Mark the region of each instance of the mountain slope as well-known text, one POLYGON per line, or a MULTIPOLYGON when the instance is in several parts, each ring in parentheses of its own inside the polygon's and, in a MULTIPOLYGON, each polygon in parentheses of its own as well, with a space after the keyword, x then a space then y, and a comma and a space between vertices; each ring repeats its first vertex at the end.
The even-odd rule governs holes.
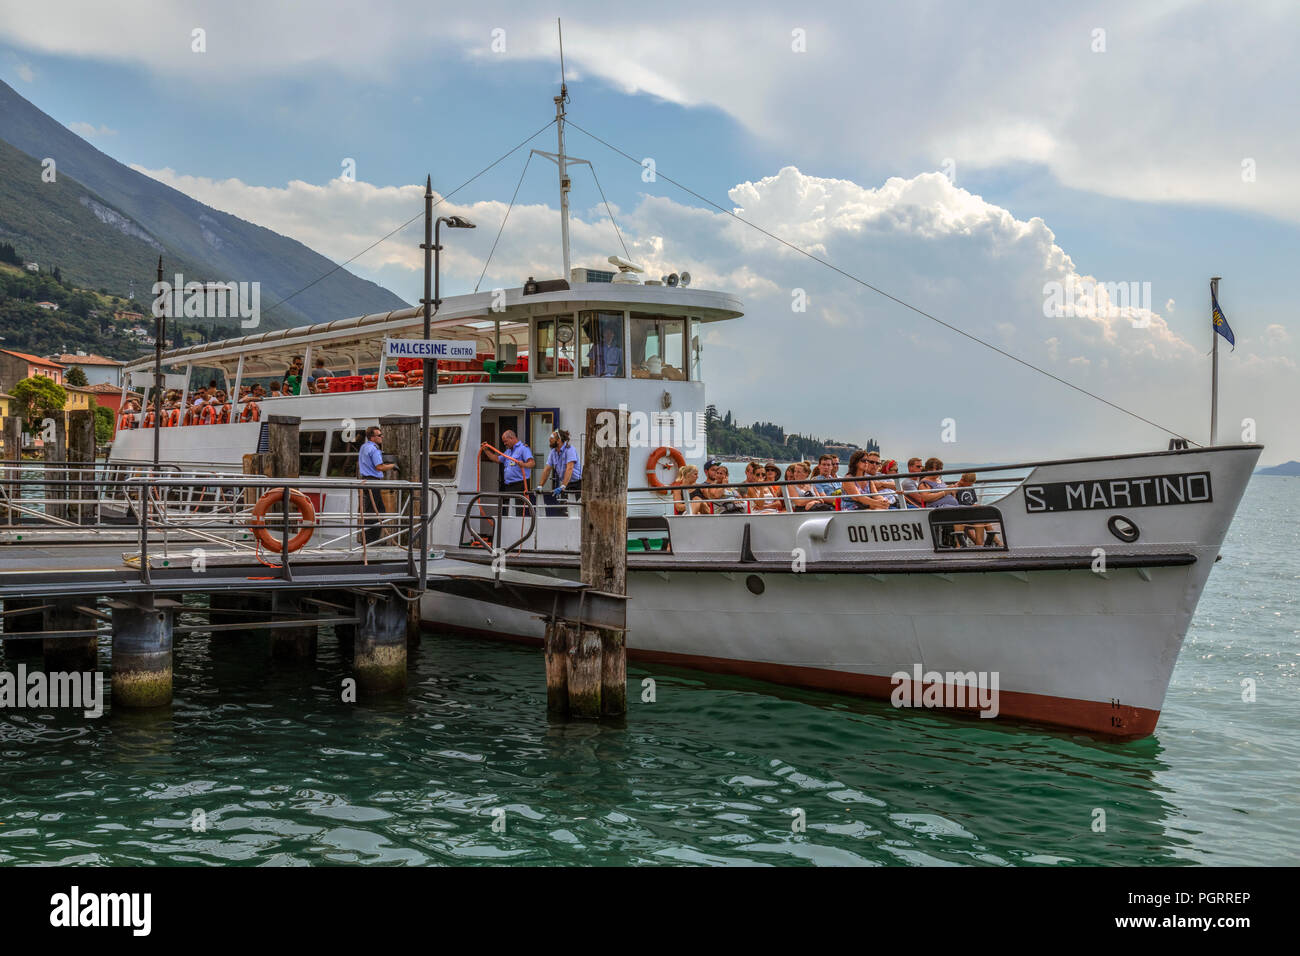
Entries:
POLYGON ((174 255, 140 226, 63 171, 53 183, 41 182, 41 163, 11 145, 0 140, 0 241, 12 242, 19 254, 48 270, 57 264, 66 278, 77 286, 93 289, 106 288, 124 296, 134 281, 138 301, 147 303, 159 253, 165 255, 169 269, 198 276, 205 271, 198 264, 174 255))
POLYGON ((1266 468, 1257 469, 1255 474, 1264 475, 1300 476, 1300 462, 1294 461, 1289 461, 1278 465, 1266 468))
MULTIPOLYGON (((193 278, 261 282, 265 327, 276 328, 404 307, 406 302, 379 286, 341 269, 320 280, 335 264, 296 241, 203 204, 112 159, 39 110, 7 85, 0 81, 0 138, 38 161, 46 156, 56 160, 59 177, 69 176, 94 194, 96 200, 134 223, 144 237, 162 246, 166 274, 177 272, 171 263, 188 264, 200 273, 193 278), (315 282, 284 305, 272 308, 273 304, 315 282)), ((19 189, 30 189, 33 203, 39 195, 34 191, 50 185, 37 180, 17 184, 19 189)), ((137 291, 153 283, 153 269, 137 278, 137 291)), ((46 253, 34 248, 28 254, 39 261, 46 253)), ((62 269, 71 272, 72 264, 64 260, 62 269)))

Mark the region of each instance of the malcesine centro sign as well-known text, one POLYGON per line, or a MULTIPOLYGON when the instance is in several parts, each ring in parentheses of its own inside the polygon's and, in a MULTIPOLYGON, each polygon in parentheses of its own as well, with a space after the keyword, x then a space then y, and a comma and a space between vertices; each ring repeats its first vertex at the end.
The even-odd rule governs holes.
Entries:
POLYGON ((385 343, 385 351, 387 358, 410 358, 434 360, 465 361, 473 361, 476 356, 476 345, 473 341, 455 340, 388 339, 385 343))

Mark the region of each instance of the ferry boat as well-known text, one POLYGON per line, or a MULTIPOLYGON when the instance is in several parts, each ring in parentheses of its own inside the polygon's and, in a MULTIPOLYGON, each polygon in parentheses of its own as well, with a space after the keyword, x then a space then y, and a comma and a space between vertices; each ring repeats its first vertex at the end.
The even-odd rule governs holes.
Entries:
MULTIPOLYGON (((552 431, 566 429, 580 458, 594 436, 583 433, 588 408, 620 409, 648 424, 649 434, 634 435, 628 496, 627 646, 631 660, 746 676, 783 684, 1055 725, 1123 739, 1153 732, 1185 634, 1262 445, 1192 447, 1028 463, 996 471, 1016 477, 981 483, 977 507, 678 516, 662 490, 676 462, 704 466, 705 326, 722 335, 744 312, 735 294, 640 278, 633 263, 612 257, 616 270, 569 269, 563 97, 556 97, 564 278, 444 299, 431 324, 435 337, 475 343, 475 359, 439 365, 437 392, 428 395, 430 480, 447 502, 432 521, 429 541, 452 556, 487 563, 503 552, 511 567, 576 579, 579 565, 580 507, 540 503, 526 516, 499 518, 484 502, 501 489, 500 467, 480 450, 511 430, 532 449, 540 470, 552 431), (974 549, 962 530, 974 522, 996 530, 974 549)), ((320 358, 331 373, 329 390, 260 400, 261 419, 160 428, 161 460, 189 472, 239 473, 244 455, 258 450, 270 413, 300 417, 302 477, 353 477, 365 427, 391 415, 421 415, 422 387, 386 359, 386 340, 423 337, 423 310, 414 307, 169 350, 162 362, 185 387, 215 378, 233 398, 245 383, 279 381, 295 355, 309 371, 320 358)), ((545 623, 530 611, 429 592, 420 607, 427 628, 540 643, 545 623)), ((119 428, 108 456, 110 475, 152 463, 154 428, 119 428)), ((152 371, 152 355, 127 366, 127 383, 152 371)), ((342 491, 329 509, 355 514, 359 503, 342 491)))

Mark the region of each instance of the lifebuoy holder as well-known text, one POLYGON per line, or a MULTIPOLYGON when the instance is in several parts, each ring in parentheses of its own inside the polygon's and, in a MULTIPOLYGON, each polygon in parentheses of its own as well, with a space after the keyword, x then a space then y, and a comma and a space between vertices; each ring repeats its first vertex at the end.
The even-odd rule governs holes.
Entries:
POLYGON ((676 468, 680 470, 685 464, 685 458, 678 449, 665 446, 661 446, 651 451, 646 464, 646 474, 647 484, 651 487, 663 489, 660 494, 667 494, 666 486, 659 479, 657 470, 665 457, 670 457, 675 464, 676 468))
MULTIPOLYGON (((284 489, 273 489, 268 491, 259 498, 254 507, 250 518, 249 527, 266 550, 273 553, 280 553, 281 541, 273 535, 265 520, 266 513, 272 506, 284 502, 284 489)), ((287 543, 287 551, 291 553, 300 550, 311 538, 315 529, 316 511, 309 498, 297 489, 289 489, 289 504, 296 508, 301 516, 300 529, 287 543)))

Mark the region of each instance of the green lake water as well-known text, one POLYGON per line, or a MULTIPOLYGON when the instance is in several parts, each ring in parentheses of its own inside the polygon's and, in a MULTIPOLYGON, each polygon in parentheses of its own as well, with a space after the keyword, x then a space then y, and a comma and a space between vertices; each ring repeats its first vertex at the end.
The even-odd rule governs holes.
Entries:
POLYGON ((175 654, 175 702, 167 714, 110 713, 98 721, 57 711, 0 710, 0 863, 264 865, 349 864, 1067 865, 1076 864, 1284 864, 1300 860, 1300 531, 1295 520, 1300 479, 1261 477, 1252 481, 1188 635, 1156 734, 1142 741, 1114 743, 1059 731, 943 716, 743 680, 631 665, 629 714, 623 726, 548 721, 540 650, 428 634, 411 659, 407 696, 384 704, 345 704, 339 697, 347 667, 327 630, 314 664, 273 664, 258 638, 179 638, 175 654), (645 677, 655 679, 655 702, 639 699, 645 677), (1242 701, 1242 680, 1256 681, 1256 700, 1242 701), (1104 810, 1105 832, 1093 827, 1104 810))

